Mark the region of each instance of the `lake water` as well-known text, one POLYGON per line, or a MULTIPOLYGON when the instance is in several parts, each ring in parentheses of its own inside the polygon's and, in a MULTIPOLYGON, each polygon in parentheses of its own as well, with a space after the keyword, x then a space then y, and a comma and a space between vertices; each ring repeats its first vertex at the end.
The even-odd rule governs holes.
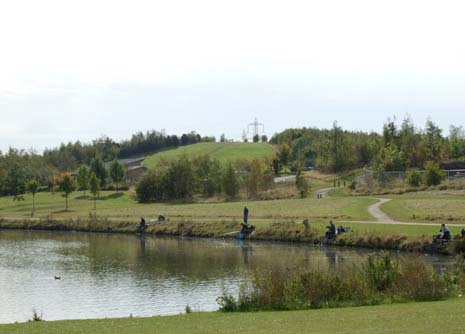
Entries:
MULTIPOLYGON (((196 311, 210 311, 219 309, 216 299, 224 289, 234 293, 252 270, 272 267, 284 270, 295 268, 308 269, 331 269, 362 260, 370 252, 364 250, 318 247, 285 243, 251 242, 241 242, 234 240, 222 240, 140 237, 133 235, 13 231, 0 231, 0 323, 21 322, 32 318, 33 308, 47 320, 117 317, 167 315, 183 313, 187 304, 196 311)), ((454 260, 446 257, 424 256, 440 271, 449 268, 454 260)))

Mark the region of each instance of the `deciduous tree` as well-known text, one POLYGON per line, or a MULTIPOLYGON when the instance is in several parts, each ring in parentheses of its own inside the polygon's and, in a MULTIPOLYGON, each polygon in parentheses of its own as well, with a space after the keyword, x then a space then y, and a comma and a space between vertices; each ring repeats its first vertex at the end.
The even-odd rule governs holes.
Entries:
POLYGON ((56 190, 63 193, 63 197, 65 197, 65 208, 67 211, 68 207, 68 198, 69 194, 73 192, 76 188, 75 180, 74 179, 72 175, 68 172, 64 172, 56 177, 55 180, 56 190))

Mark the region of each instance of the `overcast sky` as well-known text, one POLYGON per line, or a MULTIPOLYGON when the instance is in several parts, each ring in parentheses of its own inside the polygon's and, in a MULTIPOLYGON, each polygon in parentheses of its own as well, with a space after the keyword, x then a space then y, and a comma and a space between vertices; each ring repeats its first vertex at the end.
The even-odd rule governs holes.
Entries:
POLYGON ((57 146, 60 142, 80 140, 85 142, 104 134, 119 140, 141 130, 166 129, 167 133, 179 133, 194 130, 203 135, 225 136, 239 139, 244 128, 256 117, 264 124, 268 136, 289 127, 315 126, 328 128, 335 119, 343 128, 380 131, 387 118, 394 116, 400 121, 407 113, 421 127, 429 116, 442 127, 465 124, 465 1, 391 0, 295 1, 213 0, 125 1, 1 0, 0 8, 0 151, 11 147, 38 149, 57 146))

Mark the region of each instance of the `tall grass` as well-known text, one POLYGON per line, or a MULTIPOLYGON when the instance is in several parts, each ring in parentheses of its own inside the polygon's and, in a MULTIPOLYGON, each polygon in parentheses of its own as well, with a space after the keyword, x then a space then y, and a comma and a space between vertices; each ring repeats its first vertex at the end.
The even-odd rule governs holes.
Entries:
POLYGON ((249 281, 242 286, 237 298, 225 292, 218 300, 221 310, 226 312, 237 311, 273 310, 285 310, 362 305, 370 305, 393 302, 436 300, 446 298, 463 292, 464 286, 464 272, 445 273, 440 275, 435 274, 431 265, 419 257, 414 257, 400 262, 386 253, 372 255, 362 264, 340 269, 335 272, 325 271, 281 271, 275 270, 254 272, 249 281))

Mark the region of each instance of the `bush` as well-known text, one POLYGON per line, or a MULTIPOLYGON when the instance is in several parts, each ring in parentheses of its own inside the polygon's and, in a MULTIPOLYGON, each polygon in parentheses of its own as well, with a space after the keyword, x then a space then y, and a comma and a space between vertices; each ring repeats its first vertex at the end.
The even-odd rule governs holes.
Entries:
POLYGON ((285 310, 330 307, 353 305, 368 305, 377 304, 394 300, 402 301, 415 300, 437 300, 461 292, 465 287, 465 276, 463 266, 461 270, 451 274, 435 275, 431 265, 417 257, 404 260, 400 263, 386 253, 371 256, 359 267, 355 265, 343 270, 339 269, 330 272, 322 271, 297 272, 289 270, 275 270, 254 272, 249 282, 241 288, 238 298, 226 293, 219 297, 220 310, 227 312, 261 310, 285 310))
POLYGON ((224 291, 222 295, 221 296, 217 298, 217 303, 218 301, 220 311, 227 312, 233 312, 238 311, 238 303, 235 298, 235 297, 228 293, 224 291))
POLYGON ((423 175, 423 183, 428 186, 431 186, 438 185, 445 179, 445 175, 441 169, 440 169, 439 165, 431 161, 426 164, 425 172, 423 175))
POLYGON ((43 317, 42 313, 39 314, 34 308, 33 311, 32 317, 30 321, 37 322, 43 321, 43 317))
POLYGON ((362 267, 362 271, 368 284, 376 291, 386 291, 392 287, 397 277, 398 273, 398 265, 397 261, 393 261, 390 256, 386 253, 382 253, 381 255, 370 255, 365 263, 362 267))
POLYGON ((136 196, 139 202, 144 203, 156 200, 161 200, 163 197, 163 174, 155 170, 153 170, 143 176, 140 180, 136 186, 136 196))
POLYGON ((439 299, 445 297, 447 291, 445 288, 444 282, 435 275, 432 268, 429 264, 417 257, 404 259, 401 266, 401 270, 395 286, 395 291, 399 294, 409 299, 418 300, 430 300, 439 299))
POLYGON ((419 187, 421 183, 422 177, 421 179, 421 174, 419 173, 417 169, 412 169, 407 172, 407 176, 406 180, 408 184, 409 185, 413 187, 419 187))

